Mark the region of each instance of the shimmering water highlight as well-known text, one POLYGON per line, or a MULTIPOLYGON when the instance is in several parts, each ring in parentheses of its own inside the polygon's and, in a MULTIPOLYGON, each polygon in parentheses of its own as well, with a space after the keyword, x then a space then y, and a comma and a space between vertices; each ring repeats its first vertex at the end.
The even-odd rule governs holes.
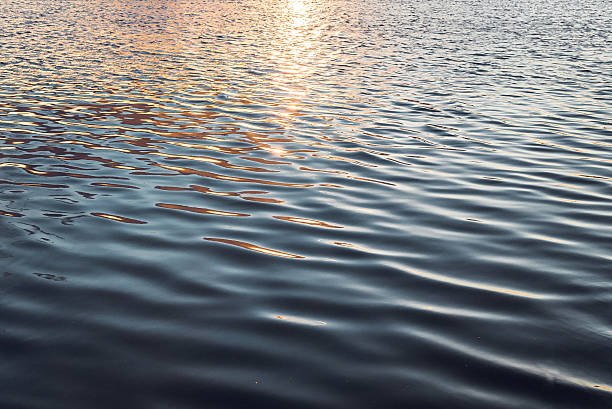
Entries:
POLYGON ((0 10, 0 409, 206 408, 381 409, 403 408, 606 409, 612 407, 612 94, 612 10, 608 1, 392 0, 94 0, 4 0, 0 10))

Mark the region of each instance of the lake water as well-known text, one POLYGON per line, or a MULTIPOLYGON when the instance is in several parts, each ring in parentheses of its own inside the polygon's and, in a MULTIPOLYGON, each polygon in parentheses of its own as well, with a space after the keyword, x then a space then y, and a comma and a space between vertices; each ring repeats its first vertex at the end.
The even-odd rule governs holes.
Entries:
POLYGON ((438 408, 603 409, 612 407, 612 8, 610 0, 397 0, 179 0, 125 1, 3 0, 0 12, 0 407, 9 409, 306 408, 345 409, 438 408))

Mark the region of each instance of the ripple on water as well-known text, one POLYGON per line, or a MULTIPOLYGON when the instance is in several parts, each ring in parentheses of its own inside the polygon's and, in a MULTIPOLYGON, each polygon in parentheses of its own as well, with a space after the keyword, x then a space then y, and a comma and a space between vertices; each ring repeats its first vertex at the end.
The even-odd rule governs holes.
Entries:
POLYGON ((607 408, 612 406, 611 283, 612 205, 610 63, 610 7, 604 0, 532 2, 351 2, 343 0, 151 1, 74 2, 6 0, 0 6, 0 242, 0 371, 7 394, 0 395, 0 408, 201 408, 252 408, 607 408))

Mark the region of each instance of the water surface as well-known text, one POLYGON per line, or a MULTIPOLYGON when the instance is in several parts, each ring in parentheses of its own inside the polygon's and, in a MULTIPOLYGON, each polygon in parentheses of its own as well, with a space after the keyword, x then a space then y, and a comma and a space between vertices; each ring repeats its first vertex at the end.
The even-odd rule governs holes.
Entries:
POLYGON ((0 408, 370 408, 612 408, 612 87, 612 13, 609 1, 327 0, 163 1, 5 0, 0 9, 0 408))

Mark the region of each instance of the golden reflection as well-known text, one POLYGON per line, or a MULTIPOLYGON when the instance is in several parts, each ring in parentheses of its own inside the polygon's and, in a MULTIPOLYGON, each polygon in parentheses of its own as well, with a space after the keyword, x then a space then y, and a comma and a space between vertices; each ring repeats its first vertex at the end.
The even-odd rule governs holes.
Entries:
POLYGON ((160 156, 167 158, 176 159, 186 159, 188 160, 205 162, 209 163, 226 168, 236 169, 248 171, 253 172, 280 172, 277 170, 272 170, 259 167, 242 166, 238 165, 234 165, 225 160, 202 156, 184 155, 179 155, 162 152, 149 152, 149 155, 153 155, 160 156))
POLYGON ((154 164, 157 166, 166 169, 175 171, 184 174, 194 174, 206 177, 222 180, 249 183, 269 185, 291 187, 313 187, 313 184, 301 184, 277 182, 265 180, 229 176, 187 168, 175 166, 170 166, 159 164, 154 164))
MULTIPOLYGON (((30 165, 18 163, 8 162, 0 163, 0 167, 16 167, 22 169, 28 173, 40 176, 51 177, 67 176, 77 178, 100 178, 105 176, 94 176, 83 174, 73 173, 41 171, 34 168, 38 165, 30 165)), ((63 185, 45 185, 48 187, 63 187, 63 185)), ((118 179, 118 177, 108 176, 106 178, 118 179)), ((28 186, 37 186, 38 184, 29 183, 28 186)), ((77 157, 80 159, 92 159, 85 157, 77 157)), ((40 186, 45 186, 44 184, 40 184, 40 186)))
POLYGON ((105 213, 93 212, 95 213, 91 213, 91 215, 115 221, 132 224, 147 224, 147 222, 120 216, 105 213))
POLYGON ((19 213, 6 211, 0 210, 0 215, 10 217, 23 217, 24 215, 19 213))
POLYGON ((120 188, 139 189, 138 187, 129 185, 122 184, 106 183, 91 183, 92 186, 109 187, 120 188))
POLYGON ((612 178, 598 175, 577 174, 576 174, 574 174, 571 176, 581 177, 598 179, 605 180, 612 180, 612 178))
POLYGON ((277 148, 261 148, 275 155, 280 156, 287 153, 284 149, 276 147, 277 148))
POLYGON ((223 192, 215 191, 207 187, 198 185, 191 185, 188 187, 162 186, 155 186, 156 189, 166 191, 191 191, 218 196, 238 197, 244 200, 256 202, 276 204, 284 203, 284 201, 277 199, 268 197, 264 198, 245 195, 249 195, 269 194, 271 192, 263 191, 250 191, 228 192, 223 192))
POLYGON ((3 162, 5 163, 0 163, 0 167, 16 167, 23 168, 23 169, 27 168, 27 165, 23 164, 8 162, 3 162))
POLYGON ((305 258, 304 256, 283 252, 259 246, 249 243, 236 240, 219 238, 209 238, 205 238, 205 240, 223 243, 232 245, 248 249, 254 251, 266 254, 280 257, 297 259, 301 259, 305 258))
MULTIPOLYGON (((249 151, 251 151, 255 148, 247 148, 227 147, 223 147, 212 145, 205 145, 201 144, 180 142, 172 141, 164 141, 165 143, 177 146, 194 149, 202 149, 215 151, 224 153, 233 154, 242 154, 249 151)), ((221 142, 226 141, 223 139, 215 138, 214 140, 221 142)), ((211 137, 206 139, 212 139, 211 137)))
POLYGON ((190 185, 190 188, 195 191, 202 193, 215 195, 222 196, 239 196, 239 193, 235 192, 224 192, 214 191, 207 187, 196 185, 190 185))
POLYGON ((108 164, 104 166, 106 166, 115 168, 119 169, 128 170, 142 170, 145 168, 139 168, 131 166, 123 165, 116 165, 108 164))
POLYGON ((280 216, 272 216, 277 219, 291 222, 304 224, 321 227, 334 228, 338 229, 339 228, 343 228, 343 226, 334 225, 329 223, 324 222, 312 219, 302 218, 298 217, 280 216))
POLYGON ((231 212, 197 207, 180 205, 176 204, 156 203, 156 206, 159 207, 169 209, 185 211, 196 213, 226 216, 246 217, 251 216, 248 214, 231 212))
POLYGON ((273 204, 278 204, 285 203, 285 201, 280 200, 272 198, 264 198, 248 196, 241 196, 241 198, 248 201, 273 204))

